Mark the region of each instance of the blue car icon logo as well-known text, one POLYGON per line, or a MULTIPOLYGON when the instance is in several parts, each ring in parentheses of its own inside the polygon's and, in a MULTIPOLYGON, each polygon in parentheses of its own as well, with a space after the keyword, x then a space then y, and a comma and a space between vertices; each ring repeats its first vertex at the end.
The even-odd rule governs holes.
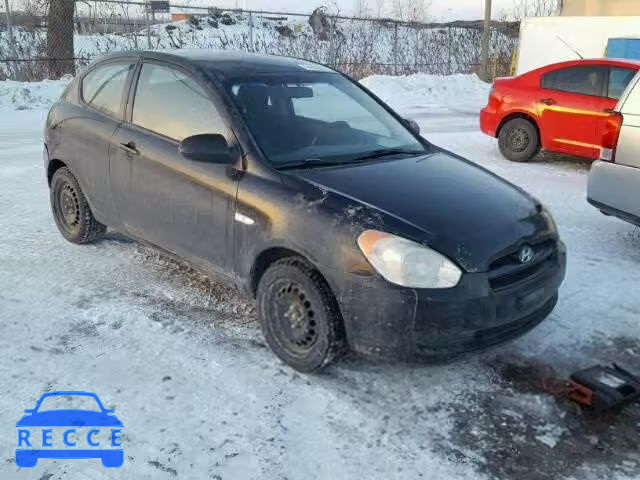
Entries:
POLYGON ((121 467, 124 461, 124 455, 120 441, 123 424, 114 414, 114 410, 106 409, 95 393, 78 391, 60 391, 46 393, 42 395, 34 408, 25 410, 26 414, 17 422, 18 432, 18 447, 15 453, 16 464, 20 467, 34 467, 40 458, 55 459, 75 459, 100 458, 104 467, 121 467), (51 408, 53 405, 64 403, 82 403, 81 408, 51 408))

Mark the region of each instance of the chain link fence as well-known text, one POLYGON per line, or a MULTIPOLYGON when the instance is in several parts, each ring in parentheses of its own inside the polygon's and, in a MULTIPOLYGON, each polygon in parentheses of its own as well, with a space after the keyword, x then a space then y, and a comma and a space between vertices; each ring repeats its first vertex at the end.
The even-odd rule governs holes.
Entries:
MULTIPOLYGON (((283 12, 228 10, 215 7, 171 4, 167 1, 73 0, 34 0, 41 3, 24 3, 27 7, 20 11, 14 11, 0 20, 0 79, 36 80, 72 74, 98 56, 115 51, 141 49, 153 50, 195 48, 234 50, 290 56, 321 62, 358 78, 374 74, 399 74, 426 73, 439 74, 470 73, 479 70, 482 22, 455 22, 443 24, 394 21, 390 19, 356 18, 332 14, 324 8, 319 8, 311 15, 283 12)), ((517 45, 519 27, 517 23, 496 23, 492 25, 490 69, 494 76, 508 74, 513 52, 517 45)))

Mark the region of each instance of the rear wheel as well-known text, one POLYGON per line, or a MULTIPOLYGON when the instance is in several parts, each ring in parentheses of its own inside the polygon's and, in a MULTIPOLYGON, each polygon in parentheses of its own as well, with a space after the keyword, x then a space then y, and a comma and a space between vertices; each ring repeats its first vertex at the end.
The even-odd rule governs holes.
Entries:
POLYGON ((295 369, 304 372, 309 372, 322 368, 336 358, 343 351, 344 339, 341 317, 337 303, 326 282, 317 270, 303 259, 296 257, 288 257, 277 261, 268 268, 260 280, 257 292, 257 305, 258 315, 265 338, 273 352, 283 361, 295 369))
POLYGON ((52 177, 50 191, 50 199, 55 222, 62 235, 70 242, 80 244, 88 243, 98 240, 106 231, 106 226, 96 220, 83 193, 77 180, 68 168, 62 167, 57 170, 52 177))
POLYGON ((529 120, 522 118, 516 118, 507 122, 500 131, 499 136, 499 147, 501 152, 508 160, 516 162, 524 162, 528 161, 535 156, 539 149, 539 136, 535 125, 529 120))

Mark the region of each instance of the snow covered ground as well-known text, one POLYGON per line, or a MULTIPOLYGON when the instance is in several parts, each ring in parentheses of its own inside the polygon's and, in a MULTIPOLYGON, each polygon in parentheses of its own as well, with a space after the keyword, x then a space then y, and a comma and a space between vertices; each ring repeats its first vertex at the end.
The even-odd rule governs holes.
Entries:
POLYGON ((430 133, 444 132, 478 131, 478 111, 486 102, 489 87, 475 75, 461 74, 447 76, 444 82, 442 76, 425 74, 416 74, 402 77, 379 75, 373 76, 363 79, 361 83, 371 90, 386 102, 405 115, 414 119, 421 124, 422 129, 430 133))
POLYGON ((45 104, 63 88, 64 82, 26 86, 0 82, 0 327, 0 479, 104 479, 108 478, 199 479, 417 478, 434 479, 640 479, 640 410, 631 408, 619 416, 590 419, 565 400, 542 393, 542 381, 595 363, 616 361, 640 371, 640 232, 634 227, 600 214, 584 201, 588 166, 564 158, 545 157, 527 165, 511 164, 500 157, 495 141, 476 131, 477 112, 486 98, 486 87, 473 77, 414 77, 397 79, 374 77, 363 83, 420 123, 427 138, 473 160, 531 191, 553 212, 569 251, 568 273, 556 311, 538 329, 512 344, 447 365, 383 364, 350 357, 320 375, 299 375, 281 364, 266 348, 257 328, 251 303, 234 291, 115 233, 97 245, 79 247, 66 243, 58 233, 50 213, 41 157, 41 126, 46 114, 45 104), (42 460, 35 469, 19 470, 13 460, 17 436, 15 423, 45 390, 86 390, 96 392, 123 422, 125 461, 122 471, 106 471, 97 460, 73 461, 42 460))

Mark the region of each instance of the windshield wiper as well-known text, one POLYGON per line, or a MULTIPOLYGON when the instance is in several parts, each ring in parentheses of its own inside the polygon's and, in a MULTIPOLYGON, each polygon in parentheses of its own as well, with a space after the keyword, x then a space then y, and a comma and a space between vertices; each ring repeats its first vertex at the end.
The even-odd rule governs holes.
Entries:
POLYGON ((366 154, 349 160, 349 162, 355 162, 364 161, 368 160, 397 154, 418 155, 426 154, 427 152, 423 151, 419 151, 402 148, 383 148, 385 149, 380 149, 369 152, 366 154))
POLYGON ((309 167, 313 168, 316 167, 343 165, 365 162, 365 161, 386 156, 394 155, 398 154, 417 155, 425 154, 427 152, 398 148, 388 148, 371 151, 364 155, 352 158, 342 158, 330 160, 331 159, 311 158, 305 159, 301 161, 287 162, 280 164, 275 167, 281 170, 309 167))
POLYGON ((276 165, 277 170, 282 170, 298 168, 309 167, 315 167, 332 166, 341 165, 346 163, 350 163, 343 160, 331 160, 316 158, 308 158, 308 159, 292 161, 293 162, 284 162, 276 165))

